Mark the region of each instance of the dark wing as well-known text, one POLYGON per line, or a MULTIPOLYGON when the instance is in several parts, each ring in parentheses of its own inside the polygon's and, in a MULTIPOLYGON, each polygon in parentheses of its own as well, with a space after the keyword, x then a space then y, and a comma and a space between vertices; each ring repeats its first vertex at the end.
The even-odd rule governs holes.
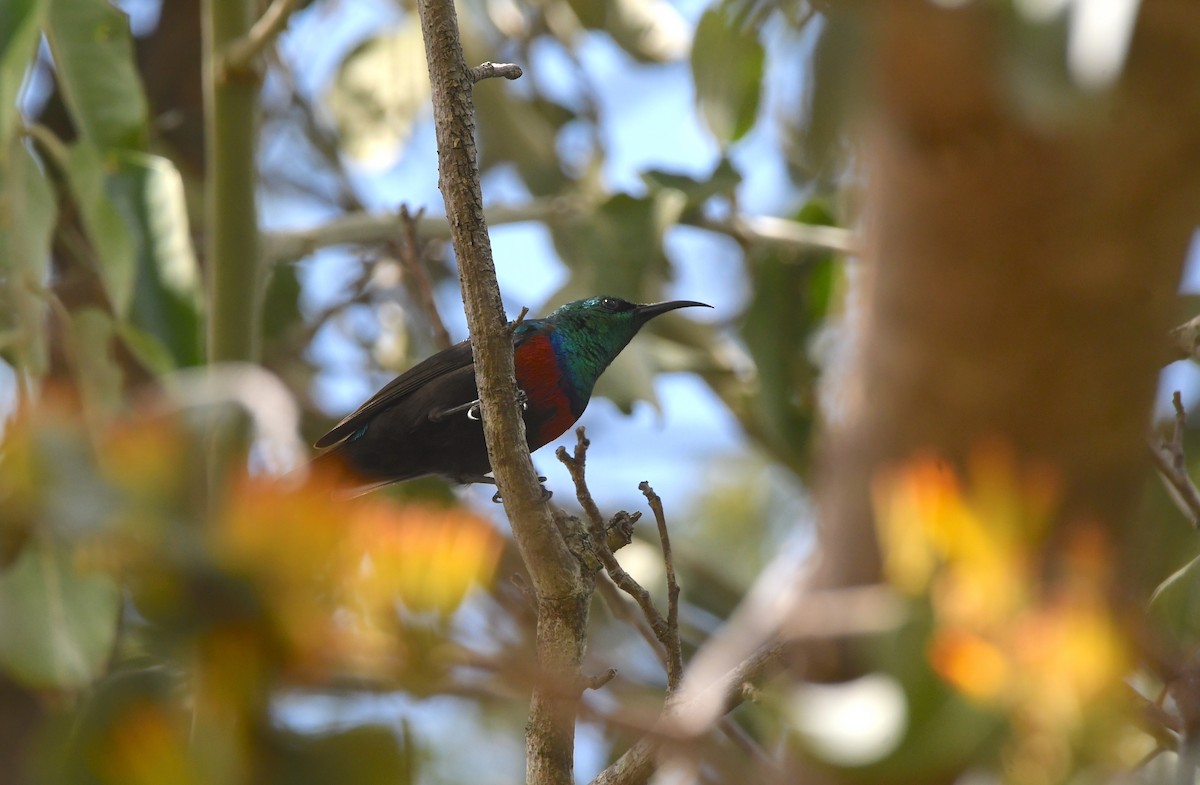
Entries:
MULTIPOLYGON (((409 395, 431 381, 471 365, 473 357, 469 341, 463 341, 422 361, 390 382, 318 440, 314 446, 319 449, 331 446, 347 438, 370 420, 377 413, 409 395)), ((514 332, 514 347, 519 345, 546 326, 542 320, 528 320, 517 326, 514 332)), ((470 401, 448 402, 455 406, 470 401)))
POLYGON ((469 341, 463 341, 420 362, 390 382, 318 440, 314 446, 318 448, 329 447, 347 438, 365 424, 376 414, 433 380, 472 364, 473 358, 469 341))

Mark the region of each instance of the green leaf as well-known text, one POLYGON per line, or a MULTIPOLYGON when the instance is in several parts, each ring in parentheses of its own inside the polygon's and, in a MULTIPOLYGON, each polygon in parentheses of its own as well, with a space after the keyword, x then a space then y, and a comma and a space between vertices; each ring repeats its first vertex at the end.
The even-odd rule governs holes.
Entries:
POLYGON ((0 276, 5 307, 1 310, 12 322, 15 365, 37 377, 45 372, 48 360, 45 320, 46 304, 40 293, 47 279, 51 239, 57 212, 55 196, 41 169, 18 139, 14 139, 0 165, 0 276))
POLYGON ((545 196, 561 192, 567 181, 557 155, 552 154, 556 148, 558 131, 575 116, 553 102, 538 99, 528 100, 509 92, 496 89, 477 89, 474 95, 477 110, 481 168, 485 171, 497 165, 511 163, 515 165, 522 180, 533 196, 545 196))
POLYGON ((123 322, 115 325, 115 332, 124 345, 141 365, 158 377, 174 370, 179 366, 171 352, 158 337, 128 322, 123 322))
POLYGON ((145 149, 148 138, 148 105, 136 67, 128 17, 106 0, 48 0, 46 33, 54 60, 59 84, 72 117, 81 134, 102 150, 118 148, 145 149))
POLYGON ((742 25, 729 8, 718 6, 705 11, 698 24, 693 42, 691 62, 698 107, 711 132, 723 146, 740 138, 753 126, 757 114, 765 59, 764 51, 755 29, 742 25))
POLYGON ((302 785, 335 782, 360 783, 364 785, 409 785, 415 781, 410 750, 398 739, 394 728, 366 724, 355 727, 318 734, 304 734, 277 730, 273 737, 276 767, 267 782, 291 785, 302 785))
POLYGON ((182 178, 172 163, 163 157, 134 152, 117 153, 118 170, 107 178, 107 192, 132 235, 136 257, 136 272, 132 304, 127 316, 135 331, 119 329, 123 338, 130 338, 138 344, 131 347, 138 354, 140 360, 157 365, 164 359, 160 349, 166 351, 171 365, 178 367, 196 365, 202 361, 201 286, 199 268, 192 245, 182 178), (150 340, 158 347, 151 348, 150 340))
POLYGON ((732 194, 741 181, 741 175, 733 166, 727 157, 722 157, 710 175, 705 180, 698 180, 689 176, 653 169, 642 173, 642 180, 653 189, 673 189, 685 195, 688 208, 698 207, 713 196, 732 194))
POLYGON ((40 688, 70 689, 86 685, 101 673, 109 657, 115 637, 120 607, 120 591, 108 575, 81 572, 75 565, 70 548, 43 534, 25 548, 17 562, 0 575, 0 654, 0 664, 10 675, 28 686, 40 688))
POLYGON ((550 227, 557 253, 574 273, 568 285, 554 298, 558 302, 601 294, 610 294, 636 301, 647 301, 656 296, 670 276, 670 266, 663 250, 663 238, 666 230, 677 222, 687 201, 678 191, 665 190, 645 199, 619 193, 593 211, 567 223, 550 227))
POLYGON ((678 10, 666 0, 610 0, 604 3, 593 0, 567 0, 584 27, 606 31, 625 52, 643 62, 667 62, 677 60, 687 52, 687 26, 678 10))
POLYGON ((122 317, 128 312, 134 289, 136 268, 134 239, 107 191, 106 181, 110 173, 105 161, 96 147, 84 139, 72 146, 68 155, 68 179, 80 212, 84 227, 98 256, 98 272, 116 314, 122 317))
MULTIPOLYGON (((753 293, 740 331, 757 369, 757 400, 755 405, 764 435, 777 450, 796 459, 796 465, 802 465, 814 421, 814 387, 817 371, 808 354, 812 335, 823 324, 838 279, 836 258, 826 251, 792 254, 777 248, 764 248, 755 251, 750 259, 753 293)), ((832 216, 817 202, 811 202, 800 211, 797 220, 810 224, 833 225, 832 216)))
POLYGON ((1191 651, 1200 640, 1200 557, 1197 557, 1168 577, 1155 590, 1149 602, 1150 615, 1157 621, 1156 628, 1160 633, 1166 633, 1181 650, 1191 651))
POLYGON ((30 63, 35 53, 44 10, 42 0, 5 0, 0 6, 0 165, 9 150, 9 137, 17 126, 19 94, 30 63))
POLYGON ((416 119, 429 105, 430 93, 421 27, 416 15, 409 15, 407 22, 398 28, 367 40, 354 49, 341 64, 332 83, 325 91, 324 102, 333 118, 342 144, 349 155, 357 160, 383 166, 389 165, 399 158, 401 148, 410 136, 416 119))
POLYGON ((797 106, 797 116, 786 119, 791 129, 784 136, 785 151, 791 165, 799 170, 804 177, 833 177, 847 156, 846 129, 853 110, 864 101, 866 88, 865 59, 863 55, 866 22, 861 11, 847 7, 839 7, 829 13, 813 48, 809 68, 811 72, 804 101, 797 106))
POLYGON ((114 336, 114 326, 110 316, 99 308, 85 307, 72 314, 72 329, 76 360, 78 367, 78 381, 87 404, 92 410, 111 414, 117 410, 121 402, 122 384, 122 374, 113 357, 112 350, 112 340, 114 336))

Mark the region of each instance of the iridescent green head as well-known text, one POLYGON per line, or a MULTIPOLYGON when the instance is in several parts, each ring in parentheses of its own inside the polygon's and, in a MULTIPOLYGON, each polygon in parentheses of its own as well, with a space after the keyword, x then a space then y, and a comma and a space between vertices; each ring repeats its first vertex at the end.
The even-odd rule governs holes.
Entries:
POLYGON ((693 301, 672 301, 650 304, 637 304, 612 296, 598 296, 567 303, 542 320, 553 325, 553 342, 562 367, 570 374, 578 395, 589 396, 597 378, 648 321, 667 312, 686 307, 711 307, 704 303, 693 301))

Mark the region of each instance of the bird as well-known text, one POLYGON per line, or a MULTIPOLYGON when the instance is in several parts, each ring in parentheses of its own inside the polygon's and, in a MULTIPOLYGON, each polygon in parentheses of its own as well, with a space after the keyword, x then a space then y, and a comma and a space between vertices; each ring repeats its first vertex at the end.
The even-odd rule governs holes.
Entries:
MULTIPOLYGON (((437 475, 459 484, 494 483, 484 437, 471 345, 465 340, 422 361, 391 381, 314 443, 321 452, 314 463, 332 465, 353 479, 359 492, 423 476, 437 475)), ((597 379, 646 323, 657 316, 685 307, 712 307, 690 299, 639 305, 614 296, 596 296, 564 304, 544 318, 519 321, 512 329, 515 372, 529 450, 534 451, 565 433, 584 414, 597 379)))

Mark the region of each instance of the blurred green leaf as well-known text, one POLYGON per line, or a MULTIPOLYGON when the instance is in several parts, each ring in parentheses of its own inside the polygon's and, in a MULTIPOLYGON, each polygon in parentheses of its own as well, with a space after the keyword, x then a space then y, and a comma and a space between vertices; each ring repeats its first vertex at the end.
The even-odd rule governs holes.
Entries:
POLYGON ((174 165, 166 158, 135 152, 122 152, 117 155, 118 169, 108 177, 106 190, 131 233, 136 251, 136 271, 133 299, 127 316, 135 331, 120 329, 121 335, 138 342, 139 360, 160 364, 165 352, 174 367, 197 365, 202 361, 201 285, 199 267, 193 250, 182 179, 174 165), (159 350, 150 346, 150 339, 159 344, 159 350))
POLYGON ((572 279, 552 300, 560 302, 601 294, 609 294, 636 301, 649 301, 658 295, 663 283, 670 278, 670 267, 662 246, 665 231, 676 223, 682 212, 685 200, 679 192, 663 191, 647 199, 621 194, 612 197, 592 212, 563 224, 550 227, 557 253, 573 271, 572 279))
POLYGON ((486 88, 475 91, 479 134, 481 168, 485 171, 502 163, 513 163, 532 196, 543 196, 560 193, 568 181, 555 154, 558 131, 575 115, 559 105, 549 101, 524 99, 509 92, 486 88))
MULTIPOLYGON (((757 249, 751 256, 753 294, 740 331, 755 362, 758 386, 756 409, 764 435, 776 449, 802 464, 815 417, 814 385, 817 371, 808 355, 809 342, 815 330, 821 326, 831 302, 838 271, 833 255, 826 252, 791 253, 777 247, 757 249)), ((835 225, 831 215, 819 202, 811 202, 798 213, 797 220, 808 224, 835 225)))
POLYGON ((78 383, 83 393, 85 402, 96 411, 112 414, 116 412, 120 405, 122 390, 122 374, 114 359, 112 351, 112 340, 114 336, 114 327, 111 317, 105 312, 95 307, 85 307, 72 314, 72 335, 78 374, 78 383))
POLYGON ((5 0, 0 6, 0 166, 10 150, 8 141, 18 122, 18 97, 26 72, 35 53, 44 9, 43 0, 5 0))
POLYGON ((403 746, 394 728, 365 724, 343 730, 319 734, 306 734, 282 732, 275 733, 276 764, 270 781, 285 785, 322 785, 335 782, 357 785, 409 785, 415 781, 415 773, 410 751, 403 746))
POLYGON ((58 82, 75 123, 84 137, 102 150, 121 148, 145 149, 148 138, 148 105, 136 67, 128 16, 106 0, 48 0, 46 33, 55 63, 58 82))
POLYGON ((136 268, 134 240, 127 225, 108 194, 106 183, 109 173, 109 166, 97 148, 84 139, 71 146, 68 156, 67 173, 72 192, 78 205, 84 227, 97 255, 98 272, 116 314, 121 317, 127 313, 134 293, 136 268))
POLYGON ((303 323, 303 317, 300 310, 301 286, 297 273, 297 266, 293 264, 277 264, 272 267, 264 290, 262 314, 264 342, 268 342, 285 336, 290 328, 303 323))
POLYGON ((400 27, 369 39, 357 46, 343 61, 324 95, 324 103, 333 118, 342 144, 348 155, 362 162, 390 164, 396 160, 410 135, 416 120, 429 104, 430 90, 419 18, 413 13, 400 27))
POLYGON ((784 137, 789 163, 801 178, 832 177, 844 159, 846 128, 853 110, 864 98, 863 20, 859 11, 849 8, 839 8, 830 13, 816 40, 808 67, 811 71, 804 102, 798 105, 798 116, 786 120, 792 128, 784 137))
POLYGON ((72 551, 43 532, 24 550, 17 562, 0 574, 0 628, 5 632, 0 638, 0 664, 15 678, 32 687, 70 689, 86 685, 102 672, 111 652, 116 633, 120 606, 120 592, 114 581, 105 574, 81 572, 75 564, 72 551))
POLYGON ((567 0, 584 27, 595 30, 604 30, 626 52, 638 60, 645 62, 667 62, 679 59, 686 53, 688 36, 686 24, 678 10, 666 0, 607 0, 600 2, 593 0, 567 0))
POLYGON ((124 346, 142 366, 153 375, 158 376, 171 372, 177 368, 176 359, 162 342, 153 335, 128 322, 115 324, 115 332, 124 346))
POLYGON ((4 321, 12 331, 10 356, 17 367, 36 376, 44 374, 48 361, 48 349, 44 323, 46 303, 40 292, 47 280, 51 238, 57 215, 55 196, 41 169, 19 139, 14 138, 8 146, 9 154, 0 161, 0 273, 3 310, 8 316, 4 321))
POLYGON ((753 126, 757 114, 765 59, 765 53, 754 28, 742 25, 728 7, 718 6, 707 10, 701 17, 696 29, 692 50, 691 63, 698 107, 710 131, 723 146, 740 138, 753 126))
POLYGON ((1200 557, 1196 557, 1165 579, 1155 590, 1150 600, 1149 607, 1151 616, 1157 620, 1156 629, 1170 636, 1174 644, 1184 651, 1191 651, 1200 639, 1200 557))
POLYGON ((652 169, 642 173, 642 179, 648 186, 658 189, 673 189, 685 195, 688 208, 698 207, 713 196, 732 194, 741 181, 741 176, 728 158, 723 156, 707 179, 700 180, 685 175, 652 169))

